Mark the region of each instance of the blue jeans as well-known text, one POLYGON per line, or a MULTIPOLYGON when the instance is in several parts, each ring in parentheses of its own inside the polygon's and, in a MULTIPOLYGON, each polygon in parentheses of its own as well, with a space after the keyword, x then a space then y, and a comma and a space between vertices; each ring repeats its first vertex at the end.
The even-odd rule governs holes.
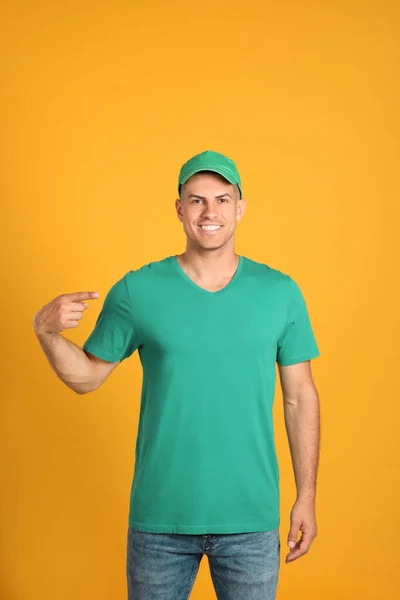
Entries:
POLYGON ((141 532, 128 527, 126 572, 128 587, 128 600, 187 600, 192 590, 203 554, 208 556, 211 578, 218 600, 275 600, 280 562, 280 543, 279 528, 271 531, 224 534, 182 534, 141 532))

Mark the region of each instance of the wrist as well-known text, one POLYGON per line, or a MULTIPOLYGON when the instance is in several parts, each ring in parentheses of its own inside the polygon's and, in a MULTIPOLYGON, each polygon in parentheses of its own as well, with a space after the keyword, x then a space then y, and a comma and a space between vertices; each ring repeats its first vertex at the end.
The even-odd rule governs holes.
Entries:
POLYGON ((308 491, 309 492, 305 492, 299 493, 297 495, 296 502, 310 504, 315 504, 316 497, 316 493, 308 491))
POLYGON ((46 337, 56 335, 56 333, 46 331, 40 323, 36 322, 36 314, 33 320, 33 327, 35 332, 38 337, 46 337))

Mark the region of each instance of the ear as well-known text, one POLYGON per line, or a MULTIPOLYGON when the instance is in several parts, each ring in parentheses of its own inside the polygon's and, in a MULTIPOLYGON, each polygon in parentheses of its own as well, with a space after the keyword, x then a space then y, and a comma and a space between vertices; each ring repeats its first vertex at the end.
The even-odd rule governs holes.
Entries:
POLYGON ((182 213, 182 202, 178 197, 175 202, 175 206, 178 218, 181 222, 183 220, 182 213))
POLYGON ((246 206, 246 200, 243 198, 242 198, 237 201, 236 212, 236 220, 239 221, 242 219, 246 206))

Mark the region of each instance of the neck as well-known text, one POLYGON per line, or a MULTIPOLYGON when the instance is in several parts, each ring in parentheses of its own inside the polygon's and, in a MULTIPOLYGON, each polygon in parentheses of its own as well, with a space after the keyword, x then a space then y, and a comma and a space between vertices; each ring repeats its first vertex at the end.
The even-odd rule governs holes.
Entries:
POLYGON ((177 259, 179 263, 189 274, 197 279, 212 281, 219 281, 232 276, 236 270, 239 262, 240 257, 233 249, 228 251, 220 249, 206 251, 202 249, 200 251, 187 248, 182 255, 177 255, 177 259))

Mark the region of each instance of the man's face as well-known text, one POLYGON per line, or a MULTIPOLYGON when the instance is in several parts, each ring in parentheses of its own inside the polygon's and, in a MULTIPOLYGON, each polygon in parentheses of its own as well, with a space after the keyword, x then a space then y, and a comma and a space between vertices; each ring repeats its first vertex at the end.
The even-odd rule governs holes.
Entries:
POLYGON ((225 245, 233 237, 236 227, 236 222, 241 220, 245 206, 245 200, 239 198, 240 194, 236 185, 231 184, 222 177, 216 174, 198 173, 189 178, 187 182, 181 187, 181 199, 176 199, 176 208, 179 220, 181 221, 189 243, 207 250, 216 249, 225 245), (219 225, 218 229, 208 229, 201 226, 219 225))

